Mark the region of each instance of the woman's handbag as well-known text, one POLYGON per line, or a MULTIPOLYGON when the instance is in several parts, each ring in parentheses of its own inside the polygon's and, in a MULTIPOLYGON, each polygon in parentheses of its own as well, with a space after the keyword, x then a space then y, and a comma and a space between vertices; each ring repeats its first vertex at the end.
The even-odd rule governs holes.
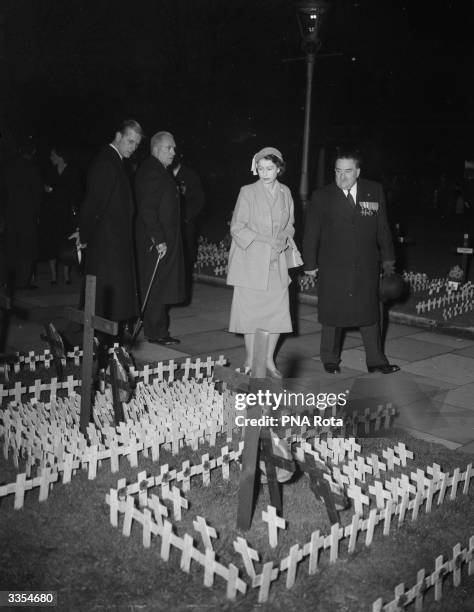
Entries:
POLYGON ((288 239, 288 247, 285 251, 286 262, 288 269, 302 266, 304 262, 303 261, 300 253, 293 239, 290 236, 288 239))

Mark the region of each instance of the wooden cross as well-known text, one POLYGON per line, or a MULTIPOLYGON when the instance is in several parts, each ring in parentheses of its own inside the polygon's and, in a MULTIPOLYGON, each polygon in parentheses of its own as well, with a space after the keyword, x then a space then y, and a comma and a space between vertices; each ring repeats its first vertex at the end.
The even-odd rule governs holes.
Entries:
POLYGON ((391 500, 392 496, 390 492, 386 490, 380 480, 375 480, 373 485, 369 485, 368 492, 376 498, 376 502, 377 508, 382 509, 385 507, 386 501, 391 500))
POLYGON ((262 520, 268 524, 269 539, 269 543, 272 548, 275 548, 278 544, 278 529, 285 529, 286 525, 286 521, 282 518, 277 516, 277 512, 275 507, 268 505, 267 507, 267 511, 262 511, 262 520))
POLYGON ((407 463, 407 459, 413 459, 413 453, 407 449, 404 443, 400 442, 394 447, 395 454, 396 453, 400 459, 402 467, 406 467, 407 463))
POLYGON ((193 522, 193 526, 196 531, 201 535, 205 550, 206 549, 213 550, 213 547, 211 538, 217 538, 217 533, 214 528, 207 525, 206 521, 203 517, 197 516, 196 520, 193 522))
POLYGON ((80 426, 80 431, 85 434, 91 415, 92 386, 93 376, 93 352, 94 330, 98 330, 113 336, 117 335, 118 331, 118 323, 95 315, 96 289, 96 277, 91 275, 86 275, 86 281, 85 302, 84 311, 68 307, 65 310, 65 317, 70 320, 83 325, 84 329, 83 336, 82 386, 81 391, 80 426))
MULTIPOLYGON (((245 428, 244 447, 242 455, 242 467, 239 486, 237 518, 237 527, 242 530, 250 530, 256 499, 256 485, 258 458, 260 451, 265 464, 271 504, 281 516, 282 506, 281 486, 277 478, 276 471, 277 467, 290 472, 295 470, 294 461, 286 459, 274 453, 269 427, 250 426, 245 428)), ((214 378, 225 382, 231 388, 240 392, 250 391, 255 392, 269 388, 275 388, 275 380, 265 378, 268 332, 261 330, 256 331, 254 346, 254 355, 252 367, 252 377, 215 364, 214 378)), ((330 521, 334 524, 339 521, 335 498, 322 470, 318 468, 315 462, 308 461, 300 464, 300 468, 309 474, 311 488, 316 497, 324 500, 330 521)), ((258 418, 262 416, 262 406, 247 406, 245 414, 247 418, 258 418)), ((341 498, 338 502, 341 508, 347 507, 348 501, 345 495, 341 492, 341 498)))
POLYGON ((188 503, 187 499, 181 496, 181 489, 175 486, 172 486, 171 493, 168 499, 172 500, 173 506, 173 514, 175 520, 181 520, 182 517, 181 508, 188 509, 188 503))
POLYGON ((244 565, 246 571, 248 575, 253 579, 256 575, 253 561, 259 562, 259 556, 258 552, 250 547, 245 539, 237 536, 237 540, 233 544, 235 551, 241 555, 244 565))
MULTIPOLYGON (((237 517, 237 528, 244 530, 250 529, 256 500, 255 489, 259 453, 261 448, 267 472, 267 476, 271 502, 281 514, 282 510, 282 502, 280 486, 276 477, 275 464, 288 469, 288 461, 284 465, 280 465, 284 460, 274 455, 268 430, 259 426, 249 426, 245 428, 244 445, 242 456, 242 469, 240 477, 239 487, 237 517)), ((270 388, 276 383, 273 379, 266 379, 266 359, 269 333, 260 329, 256 331, 254 343, 254 351, 251 377, 241 373, 216 365, 214 371, 214 378, 225 382, 233 390, 240 392, 256 392, 270 388)), ((247 418, 258 418, 262 416, 262 406, 256 405, 247 407, 245 414, 247 418)))
POLYGON ((154 516, 156 521, 161 528, 163 525, 163 517, 168 517, 168 511, 167 507, 160 502, 160 498, 156 495, 152 494, 150 499, 148 501, 148 505, 153 511, 154 516))
POLYGON ((369 506, 370 501, 368 496, 364 495, 361 488, 356 485, 350 485, 347 490, 348 496, 353 500, 355 513, 359 515, 359 516, 363 516, 363 505, 369 506))
POLYGON ((474 248, 469 246, 469 234, 465 233, 463 236, 463 246, 459 247, 455 249, 456 254, 462 254, 462 268, 463 272, 462 283, 463 284, 467 281, 469 266, 469 258, 473 256, 474 252, 474 248))

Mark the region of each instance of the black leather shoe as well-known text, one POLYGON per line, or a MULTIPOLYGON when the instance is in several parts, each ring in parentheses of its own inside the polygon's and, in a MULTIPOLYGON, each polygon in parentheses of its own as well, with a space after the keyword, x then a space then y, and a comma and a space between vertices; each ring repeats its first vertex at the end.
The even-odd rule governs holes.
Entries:
POLYGON ((378 372, 385 374, 389 374, 394 373, 400 370, 400 366, 393 364, 386 363, 388 364, 384 364, 377 366, 368 366, 367 368, 369 373, 373 373, 378 372))
POLYGON ((171 337, 172 336, 168 336, 166 337, 154 339, 150 339, 148 340, 149 342, 166 346, 171 345, 179 344, 181 340, 171 337))
POLYGON ((326 372, 332 374, 340 373, 340 368, 338 364, 328 363, 323 363, 323 366, 326 372))

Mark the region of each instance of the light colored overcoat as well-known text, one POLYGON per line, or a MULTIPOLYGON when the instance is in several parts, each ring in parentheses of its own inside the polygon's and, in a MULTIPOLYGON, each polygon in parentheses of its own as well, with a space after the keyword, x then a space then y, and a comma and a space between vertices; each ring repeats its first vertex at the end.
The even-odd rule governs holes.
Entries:
MULTIPOLYGON (((229 254, 227 284, 255 289, 266 290, 268 285, 271 253, 271 245, 258 240, 259 236, 276 237, 277 233, 282 232, 289 237, 293 237, 294 231, 294 203, 289 188, 277 181, 277 187, 280 191, 279 196, 283 202, 281 218, 278 230, 274 232, 272 217, 272 208, 262 182, 259 180, 254 183, 241 188, 231 222, 231 228, 232 241, 229 254)), ((284 252, 278 256, 278 270, 282 286, 286 287, 289 283, 288 269, 284 252)))

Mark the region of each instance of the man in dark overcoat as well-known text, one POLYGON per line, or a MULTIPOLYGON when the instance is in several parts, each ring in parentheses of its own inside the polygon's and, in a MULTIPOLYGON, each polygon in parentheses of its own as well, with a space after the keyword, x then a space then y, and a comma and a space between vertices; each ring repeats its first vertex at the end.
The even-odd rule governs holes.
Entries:
POLYGON ((138 147, 142 137, 142 129, 135 120, 126 120, 112 142, 103 148, 93 161, 88 171, 86 197, 81 207, 79 229, 80 241, 87 244, 85 251, 85 274, 96 275, 96 315, 122 323, 121 328, 127 320, 137 316, 138 310, 133 241, 133 224, 134 208, 130 183, 123 165, 123 158, 129 158, 138 147))
POLYGON ((153 282, 144 314, 144 333, 149 342, 165 345, 179 344, 179 340, 170 336, 169 331, 168 305, 182 302, 185 297, 185 268, 181 232, 180 205, 178 188, 172 174, 168 170, 174 159, 176 146, 173 135, 168 132, 158 132, 150 139, 150 156, 142 163, 137 172, 135 186, 137 209, 137 248, 139 260, 139 271, 142 303, 146 296, 158 256, 162 256, 153 282))
POLYGON ((189 285, 192 278, 192 274, 196 253, 196 235, 198 218, 204 207, 205 201, 205 196, 201 180, 197 172, 183 163, 181 155, 173 164, 173 173, 179 189, 181 197, 181 220, 182 226, 183 246, 186 264, 187 280, 189 285))
POLYGON ((320 354, 325 370, 330 373, 339 373, 342 329, 346 327, 359 327, 365 348, 367 368, 371 372, 377 371, 387 374, 398 371, 399 367, 389 363, 383 351, 379 321, 379 275, 381 263, 385 275, 393 274, 395 267, 394 249, 386 214, 385 200, 382 186, 378 183, 360 178, 360 157, 357 151, 340 151, 336 159, 334 183, 314 192, 306 214, 303 253, 306 273, 315 276, 318 268, 318 318, 322 325, 320 354))

